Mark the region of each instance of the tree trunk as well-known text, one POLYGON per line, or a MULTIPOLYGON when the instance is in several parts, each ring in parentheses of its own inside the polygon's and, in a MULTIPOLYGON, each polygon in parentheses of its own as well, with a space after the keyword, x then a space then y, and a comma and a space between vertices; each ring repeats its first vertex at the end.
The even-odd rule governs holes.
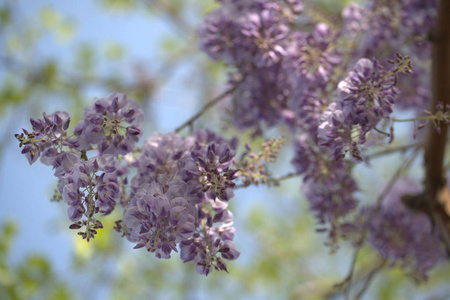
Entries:
MULTIPOLYGON (((440 134, 435 126, 430 124, 425 149, 424 163, 425 165, 425 199, 432 214, 432 218, 435 224, 439 227, 440 231, 448 250, 450 251, 450 235, 447 226, 449 218, 440 202, 449 201, 448 192, 445 175, 444 164, 445 149, 447 138, 447 129, 448 125, 444 122, 439 122, 440 134)), ((430 110, 433 114, 436 113, 438 103, 442 103, 446 111, 446 104, 450 104, 450 32, 450 0, 441 0, 439 4, 437 21, 435 29, 432 35, 432 101, 430 110)))

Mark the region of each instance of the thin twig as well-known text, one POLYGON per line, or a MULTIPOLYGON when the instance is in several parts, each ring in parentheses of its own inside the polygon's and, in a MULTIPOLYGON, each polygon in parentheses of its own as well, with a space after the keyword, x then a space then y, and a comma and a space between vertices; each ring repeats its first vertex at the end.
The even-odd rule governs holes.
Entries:
MULTIPOLYGON (((381 202, 391 190, 399 178, 401 174, 405 169, 409 167, 410 163, 414 160, 418 153, 419 153, 420 147, 417 147, 413 153, 405 160, 403 162, 396 171, 392 177, 389 181, 387 185, 377 199, 377 205, 376 209, 379 210, 381 207, 381 202)), ((340 283, 336 284, 335 287, 341 288, 345 287, 345 295, 346 299, 349 299, 349 294, 356 264, 359 251, 363 244, 367 233, 367 228, 362 232, 362 237, 357 248, 355 250, 353 257, 352 262, 349 273, 345 279, 340 283)), ((361 290, 356 299, 361 296, 360 293, 364 293, 365 288, 361 290)), ((368 284, 368 282, 365 283, 368 284)))
MULTIPOLYGON (((407 168, 417 155, 420 149, 419 146, 399 167, 394 174, 385 188, 379 196, 377 200, 378 210, 381 206, 381 202, 386 196, 388 194, 399 178, 404 169, 407 168)), ((345 286, 345 293, 346 299, 349 299, 349 293, 356 263, 358 254, 361 247, 363 243, 367 229, 363 233, 363 237, 360 242, 359 246, 355 250, 352 261, 352 264, 349 273, 345 279, 340 283, 335 286, 337 287, 341 287, 345 286)), ((362 289, 359 294, 365 292, 362 289)), ((358 296, 354 299, 359 299, 358 296)))
POLYGON ((419 148, 423 146, 423 144, 421 143, 414 143, 416 144, 403 145, 386 149, 376 152, 369 154, 364 157, 369 158, 374 158, 389 154, 397 152, 400 152, 405 151, 411 148, 419 148))
POLYGON ((236 83, 233 87, 227 90, 210 101, 203 106, 201 110, 191 117, 191 118, 175 129, 175 133, 178 133, 185 128, 189 126, 192 126, 193 123, 209 109, 229 95, 233 93, 239 86, 242 81, 236 83))
POLYGON ((450 117, 450 116, 446 115, 431 115, 429 116, 417 117, 413 118, 403 119, 392 118, 390 119, 394 122, 405 122, 424 121, 447 121, 450 117))
POLYGON ((374 278, 377 273, 382 269, 387 261, 386 259, 383 259, 381 263, 370 272, 366 278, 366 281, 365 281, 363 286, 356 296, 355 296, 354 300, 359 300, 363 295, 369 286, 371 282, 374 278))
POLYGON ((377 204, 380 205, 382 200, 383 200, 390 191, 400 177, 402 172, 404 171, 404 169, 408 168, 410 164, 415 158, 419 152, 420 148, 416 148, 414 152, 405 160, 403 162, 396 171, 392 177, 388 184, 383 191, 379 196, 377 200, 377 204))
MULTIPOLYGON (((268 185, 272 184, 276 185, 281 181, 301 176, 302 175, 294 172, 291 172, 284 175, 275 176, 273 177, 267 178, 265 182, 260 182, 257 184, 264 184, 268 185)), ((235 189, 246 187, 251 185, 252 184, 247 185, 241 184, 236 186, 235 186, 234 190, 235 189)))
POLYGON ((283 175, 279 176, 277 176, 270 178, 268 178, 266 184, 274 183, 275 184, 279 183, 281 181, 292 178, 300 176, 300 174, 293 172, 283 175))
POLYGON ((362 243, 360 243, 355 250, 353 254, 353 256, 350 269, 345 279, 339 283, 334 285, 335 288, 344 288, 345 298, 345 299, 349 300, 349 293, 352 282, 352 280, 354 273, 356 265, 357 259, 362 243))
POLYGON ((392 134, 383 131, 375 127, 374 126, 374 130, 381 134, 386 135, 384 136, 390 137, 391 135, 392 134))

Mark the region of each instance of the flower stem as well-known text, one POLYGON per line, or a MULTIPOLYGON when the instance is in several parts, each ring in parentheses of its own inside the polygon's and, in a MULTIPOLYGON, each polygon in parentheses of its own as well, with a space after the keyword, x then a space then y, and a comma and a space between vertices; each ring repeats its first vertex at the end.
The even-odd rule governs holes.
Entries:
POLYGON ((374 278, 376 274, 378 274, 385 265, 387 261, 384 259, 383 259, 378 266, 375 267, 367 276, 362 288, 361 289, 355 297, 354 300, 359 300, 363 296, 370 284, 374 278))
POLYGON ((429 116, 418 117, 414 118, 402 119, 391 118, 392 121, 397 122, 411 122, 424 120, 427 121, 432 120, 443 121, 448 120, 450 119, 450 115, 431 115, 429 116))
POLYGON ((371 153, 365 156, 365 158, 375 158, 390 154, 397 152, 404 152, 412 148, 419 148, 423 147, 422 143, 416 143, 414 144, 402 145, 381 150, 381 151, 371 153))
POLYGON ((178 133, 185 128, 189 126, 192 126, 195 121, 200 117, 209 109, 218 103, 229 95, 236 91, 243 79, 242 80, 238 82, 231 88, 227 90, 210 101, 204 105, 200 111, 199 111, 193 116, 191 118, 175 129, 175 133, 178 133))
MULTIPOLYGON (((282 175, 271 177, 267 177, 264 182, 258 182, 258 184, 264 184, 268 185, 273 184, 276 186, 278 185, 280 181, 286 180, 292 178, 301 176, 300 174, 293 172, 291 172, 284 175, 282 175)), ((234 189, 236 189, 246 187, 250 185, 239 184, 241 185, 237 185, 234 189)), ((240 171, 241 175, 248 176, 253 176, 249 174, 244 172, 241 172, 240 171)), ((264 176, 258 176, 256 177, 263 178, 264 178, 264 176)))

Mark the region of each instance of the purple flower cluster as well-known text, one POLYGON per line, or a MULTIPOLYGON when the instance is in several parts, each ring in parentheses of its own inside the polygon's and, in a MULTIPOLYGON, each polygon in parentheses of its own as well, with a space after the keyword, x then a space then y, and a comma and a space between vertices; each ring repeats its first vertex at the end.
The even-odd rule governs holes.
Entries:
POLYGON ((364 58, 359 60, 356 64, 354 68, 345 79, 338 84, 338 98, 334 102, 330 103, 327 109, 322 115, 318 131, 319 141, 320 145, 331 149, 333 158, 337 160, 343 158, 348 151, 354 160, 361 161, 360 151, 357 146, 366 143, 368 133, 376 129, 378 123, 383 119, 389 120, 389 117, 393 110, 398 94, 398 89, 395 87, 397 80, 396 74, 400 72, 411 73, 411 63, 408 57, 404 58, 398 54, 396 64, 393 69, 387 71, 375 60, 371 60, 364 58))
POLYGON ((340 82, 338 86, 339 101, 342 105, 344 118, 354 125, 359 125, 360 129, 360 141, 364 140, 364 135, 375 127, 382 118, 387 119, 392 112, 398 92, 395 87, 396 81, 395 73, 385 71, 378 61, 363 58, 359 60, 347 78, 340 82))
POLYGON ((402 41, 404 37, 400 33, 398 26, 400 22, 400 9, 401 5, 400 1, 381 1, 373 0, 368 2, 364 8, 366 19, 361 22, 367 23, 363 28, 367 31, 358 33, 362 35, 359 47, 360 55, 364 57, 371 57, 376 54, 382 52, 383 49, 399 49, 402 41))
POLYGON ((80 151, 94 149, 90 146, 96 145, 101 154, 124 155, 132 151, 142 132, 140 125, 143 119, 143 112, 135 102, 122 94, 115 93, 106 98, 95 99, 93 106, 87 106, 84 113, 85 119, 74 126, 74 135, 69 136, 67 130, 70 123, 70 115, 66 112, 56 112, 50 115, 43 114, 44 119, 30 119, 33 130, 30 134, 26 129, 22 134, 15 135, 23 146, 22 153, 25 154, 30 164, 34 163, 40 156, 43 163, 54 167, 56 176, 60 177, 74 165, 80 158, 80 151))
POLYGON ((235 260, 239 255, 232 242, 234 231, 232 227, 232 214, 226 209, 228 200, 234 195, 232 190, 235 185, 236 171, 229 168, 235 155, 236 140, 228 141, 209 131, 198 131, 191 137, 183 138, 174 133, 162 134, 154 134, 144 144, 141 155, 132 163, 138 171, 132 182, 133 197, 126 207, 124 218, 128 240, 136 243, 136 248, 145 247, 159 258, 170 258, 172 250, 178 252, 177 244, 181 251, 181 259, 185 262, 191 261, 196 264, 198 273, 208 275, 213 268, 226 271, 226 264, 222 259, 235 260))
POLYGON ((16 134, 15 136, 20 142, 20 147, 24 146, 22 152, 27 158, 30 165, 32 164, 42 155, 41 159, 43 163, 50 165, 52 164, 52 158, 56 157, 65 142, 67 146, 67 132, 70 122, 70 117, 68 113, 58 111, 50 115, 43 113, 43 119, 35 119, 31 118, 30 120, 33 130, 31 133, 24 129, 22 134, 16 134))
POLYGON ((367 30, 369 25, 366 21, 369 13, 369 10, 354 3, 352 3, 345 7, 342 12, 342 16, 344 23, 343 30, 343 34, 353 37, 357 36, 359 34, 363 34, 367 30))
MULTIPOLYGON (((298 123, 297 112, 292 110, 290 106, 299 107, 298 101, 307 100, 298 94, 304 95, 307 89, 309 94, 313 94, 315 88, 323 88, 331 79, 335 68, 342 60, 341 54, 335 44, 338 33, 333 32, 328 25, 321 23, 317 24, 312 32, 293 31, 289 29, 294 17, 302 11, 303 5, 301 1, 222 1, 222 7, 208 15, 199 31, 201 48, 214 60, 222 59, 227 63, 236 67, 238 76, 232 75, 240 78, 239 87, 231 99, 233 124, 242 130, 252 128, 255 135, 261 135, 264 124, 270 126, 283 122, 291 126, 298 123)), ((233 85, 237 84, 237 80, 230 80, 233 85)))
POLYGON ((253 56, 253 60, 246 59, 248 63, 252 61, 256 67, 268 67, 277 62, 287 53, 283 46, 283 40, 289 35, 289 28, 286 21, 287 21, 280 12, 279 8, 273 5, 264 6, 264 8, 255 12, 249 12, 249 14, 243 17, 245 21, 242 25, 241 33, 242 33, 248 43, 249 55, 253 56))
POLYGON ((89 241, 103 225, 97 218, 97 213, 108 214, 113 211, 118 201, 125 209, 123 223, 118 223, 117 230, 122 231, 130 241, 136 243, 135 248, 145 248, 160 258, 171 258, 171 252, 181 250, 181 259, 185 262, 191 261, 196 264, 198 273, 208 275, 213 268, 227 271, 225 260, 234 260, 240 256, 232 241, 234 237, 233 215, 227 208, 228 202, 234 195, 233 190, 238 171, 231 169, 237 143, 237 139, 227 140, 210 131, 197 131, 191 137, 183 138, 174 133, 164 134, 155 134, 145 141, 144 146, 135 152, 141 154, 133 158, 134 146, 141 134, 140 124, 143 114, 137 104, 122 94, 113 94, 105 98, 95 99, 93 105, 86 108, 84 112, 85 119, 76 125, 72 136, 67 135, 70 119, 68 113, 59 112, 49 115, 45 114, 42 120, 30 119, 34 132, 25 131, 16 137, 24 147, 23 152, 32 164, 40 155, 42 161, 54 167, 62 200, 67 203, 71 229, 87 228, 77 233, 89 241), (137 172, 131 181, 131 190, 128 195, 126 188, 129 167, 136 168, 137 172), (89 158, 87 152, 96 148, 99 152, 89 158))
POLYGON ((351 4, 344 9, 342 14, 344 21, 344 33, 350 36, 357 37, 359 43, 355 45, 355 49, 359 56, 368 57, 388 52, 390 54, 406 46, 410 46, 411 54, 415 53, 421 56, 428 55, 431 45, 428 38, 434 28, 437 12, 437 7, 438 1, 434 0, 427 1, 415 0, 386 1, 370 0, 362 7, 355 4, 351 4))
POLYGON ((429 54, 430 46, 429 36, 432 34, 436 21, 437 15, 438 0, 423 1, 419 0, 402 0, 402 9, 400 10, 401 18, 401 29, 403 36, 412 37, 413 46, 412 50, 419 55, 429 54))
POLYGON ((201 217, 198 228, 191 238, 185 240, 180 243, 180 258, 185 262, 192 262, 196 264, 196 269, 199 274, 207 275, 212 271, 213 267, 217 270, 223 270, 227 272, 227 268, 223 259, 230 260, 236 260, 241 254, 236 250, 233 241, 235 230, 232 226, 233 222, 233 215, 227 208, 228 203, 224 201, 208 199, 204 199, 201 204, 202 209, 200 207, 197 214, 201 217))
POLYGON ((415 109, 416 111, 421 113, 423 110, 427 109, 430 102, 431 96, 431 78, 429 75, 429 71, 426 66, 425 66, 416 59, 413 59, 414 73, 405 75, 400 75, 397 87, 401 92, 396 102, 396 107, 403 109, 415 109))
POLYGON ((347 161, 341 160, 337 161, 328 159, 328 153, 323 151, 317 144, 317 141, 308 134, 304 133, 299 136, 295 142, 295 155, 292 162, 298 173, 304 175, 304 182, 302 190, 308 200, 310 209, 318 221, 320 227, 320 231, 328 231, 330 245, 334 248, 336 247, 338 238, 346 236, 348 224, 343 219, 357 207, 358 202, 354 195, 358 188, 356 182, 351 176, 351 166, 347 161))
POLYGON ((211 199, 217 198, 223 201, 227 201, 234 196, 233 190, 232 189, 235 185, 233 181, 236 177, 236 170, 230 169, 229 168, 231 161, 235 154, 225 143, 216 147, 215 142, 208 145, 206 152, 206 158, 200 151, 193 151, 191 155, 192 157, 199 167, 197 171, 189 171, 189 175, 193 178, 198 178, 201 185, 202 191, 207 193, 207 197, 211 199))
POLYGON ((422 111, 426 108, 430 95, 430 67, 429 60, 431 52, 431 42, 432 32, 436 21, 438 1, 434 0, 427 1, 413 0, 387 1, 367 1, 364 7, 352 4, 343 10, 344 28, 344 36, 354 41, 350 56, 355 58, 364 57, 376 57, 381 61, 393 58, 398 51, 409 54, 414 66, 414 73, 407 76, 399 76, 398 88, 402 91, 397 100, 400 108, 412 108, 422 111))
POLYGON ((171 258, 170 254, 172 250, 177 251, 176 245, 182 241, 189 238, 193 235, 195 230, 196 212, 192 203, 187 202, 193 197, 180 197, 180 188, 186 188, 187 185, 183 182, 171 181, 168 190, 164 191, 163 187, 155 181, 154 181, 148 189, 142 188, 137 192, 127 207, 124 217, 125 225, 127 229, 128 239, 133 242, 137 242, 136 248, 146 247, 150 252, 154 252, 157 258, 171 258))
MULTIPOLYGON (((354 163, 363 161, 362 149, 381 136, 394 136, 385 132, 394 108, 422 107, 430 97, 429 61, 430 37, 435 21, 438 1, 403 0, 393 1, 368 0, 365 6, 351 4, 344 9, 341 23, 321 13, 303 14, 302 0, 218 0, 222 6, 207 16, 199 30, 199 45, 214 60, 222 60, 234 69, 229 75, 232 93, 228 103, 232 123, 240 130, 253 129, 253 136, 262 135, 266 126, 287 125, 296 136, 293 164, 298 174, 304 175, 302 190, 319 225, 318 231, 327 231, 330 245, 335 249, 339 238, 345 238, 356 231, 351 216, 358 204, 355 194, 359 188, 351 173, 354 163), (406 79, 400 73, 412 73, 412 60, 417 66, 416 73, 406 79), (397 51, 411 53, 413 57, 399 55, 397 51)), ((266 149, 257 155, 244 152, 240 164, 234 160, 237 141, 225 139, 210 131, 196 131, 186 138, 174 133, 163 134, 155 133, 146 140, 142 148, 134 149, 142 133, 143 112, 136 103, 123 94, 116 93, 96 100, 84 110, 84 119, 75 125, 73 135, 68 134, 70 118, 67 112, 44 113, 43 119, 30 119, 34 131, 15 135, 31 165, 40 157, 42 162, 53 167, 62 199, 69 205, 68 213, 72 229, 86 228, 80 235, 89 241, 103 225, 96 216, 113 212, 118 201, 125 209, 118 231, 138 248, 145 248, 159 258, 170 259, 173 251, 180 252, 181 261, 194 263, 199 274, 207 275, 214 269, 227 271, 225 260, 235 260, 240 256, 234 245, 233 215, 228 209, 228 201, 232 198, 238 171, 232 168, 238 166, 244 185, 272 182, 264 162, 274 161, 282 144, 281 139, 263 144, 266 149), (135 168, 135 174, 127 185, 129 168, 135 168)), ((361 209, 361 216, 370 215, 363 222, 370 242, 381 255, 393 263, 397 262, 421 278, 444 256, 444 250, 428 219, 405 208, 399 199, 406 191, 403 183, 387 196, 382 206, 361 209)))
POLYGON ((237 75, 242 79, 239 88, 233 98, 232 103, 232 116, 234 125, 241 129, 253 128, 256 136, 261 134, 263 121, 270 126, 275 125, 281 118, 285 109, 292 90, 289 74, 291 71, 285 61, 288 55, 288 48, 291 43, 289 26, 290 22, 285 9, 288 4, 290 13, 301 12, 302 4, 298 1, 281 1, 277 2, 263 1, 222 1, 222 7, 208 15, 199 32, 201 49, 215 60, 221 59, 237 68, 237 75))
POLYGON ((74 147, 80 150, 87 150, 93 145, 97 145, 98 149, 101 154, 124 155, 133 150, 136 143, 142 134, 142 130, 140 126, 143 120, 143 113, 136 102, 128 98, 125 94, 114 93, 105 98, 95 99, 93 105, 85 108, 84 115, 84 120, 78 123, 75 127, 74 132, 77 137, 74 147))
POLYGON ((317 127, 318 127, 322 111, 327 107, 327 100, 313 89, 294 89, 292 97, 288 100, 287 108, 283 112, 283 123, 286 123, 290 127, 292 131, 299 129, 304 132, 307 132, 312 135, 317 134, 317 127))
POLYGON ((387 195, 379 209, 375 207, 367 208, 369 212, 368 214, 367 223, 369 233, 368 240, 379 253, 393 264, 400 262, 402 266, 416 278, 422 280, 427 278, 427 272, 439 262, 447 257, 445 249, 441 243, 437 229, 433 227, 428 217, 424 214, 419 212, 415 212, 404 206, 401 200, 402 196, 408 194, 412 194, 420 192, 420 185, 416 182, 406 179, 402 179, 396 184, 391 192, 387 195))
POLYGON ((342 13, 344 21, 343 35, 353 42, 350 56, 355 58, 364 57, 377 57, 380 61, 394 57, 395 53, 399 51, 409 54, 415 67, 415 72, 407 78, 402 78, 400 87, 402 91, 398 102, 405 107, 419 107, 419 111, 425 109, 424 104, 430 94, 429 85, 429 76, 425 75, 430 72, 429 61, 431 50, 431 40, 432 32, 436 22, 438 1, 434 0, 426 1, 416 0, 382 1, 373 0, 367 2, 365 6, 351 4, 344 9, 342 13))
POLYGON ((259 67, 267 67, 279 61, 282 56, 286 54, 284 40, 289 33, 289 28, 287 25, 287 19, 283 16, 280 6, 274 3, 270 3, 265 1, 223 1, 223 6, 206 17, 205 21, 199 30, 200 42, 200 48, 208 54, 214 60, 223 59, 226 63, 238 65, 247 68, 251 65, 259 67))
POLYGON ((77 221, 85 214, 91 217, 95 213, 99 212, 104 214, 108 214, 112 212, 117 201, 120 197, 120 184, 117 179, 127 173, 127 169, 121 165, 113 156, 107 155, 103 156, 96 156, 86 161, 80 160, 60 178, 59 189, 65 202, 69 205, 68 213, 70 221, 77 221))
MULTIPOLYGON (((207 16, 199 31, 201 49, 216 60, 220 59, 235 67, 241 80, 231 80, 233 85, 239 84, 232 98, 231 105, 233 123, 241 130, 253 128, 255 135, 261 135, 264 125, 273 126, 280 123, 286 123, 294 130, 305 127, 300 107, 317 112, 316 116, 307 116, 309 121, 316 121, 327 106, 320 102, 324 99, 337 99, 342 104, 334 106, 341 110, 347 127, 349 115, 353 133, 359 137, 359 141, 344 143, 332 149, 338 158, 350 150, 355 153, 354 159, 360 160, 354 143, 364 144, 367 134, 382 119, 387 119, 399 94, 395 87, 397 76, 389 73, 392 69, 382 65, 375 59, 362 59, 354 62, 353 57, 371 57, 383 53, 382 60, 392 59, 399 50, 409 51, 419 37, 429 36, 436 16, 437 1, 422 2, 417 0, 385 1, 370 1, 363 7, 353 4, 345 8, 342 14, 344 22, 341 28, 324 23, 317 23, 310 32, 295 30, 295 21, 311 25, 302 18, 296 18, 303 8, 301 1, 239 1, 221 1, 222 6, 207 16), (348 71, 344 62, 357 63, 351 73, 342 81, 342 75, 348 71), (341 80, 338 89, 334 85, 341 80)), ((401 102, 409 106, 412 100, 418 104, 426 100, 427 79, 417 74, 410 78, 414 83, 409 94, 401 98, 401 102)), ((323 144, 331 146, 335 134, 323 144)), ((414 54, 413 59, 423 65, 424 61, 414 54)), ((340 128, 335 131, 347 131, 340 128)), ((334 125, 328 123, 327 128, 334 125)), ((306 124, 310 128, 315 126, 306 124)))
POLYGON ((303 186, 303 191, 310 203, 310 210, 315 214, 319 221, 319 222, 324 224, 344 216, 356 208, 357 202, 353 194, 357 189, 356 183, 350 175, 349 169, 348 165, 343 162, 334 162, 329 165, 327 170, 312 177, 307 177, 303 186))
POLYGON ((335 46, 333 48, 335 36, 328 25, 319 22, 311 33, 299 32, 295 32, 292 36, 293 41, 289 46, 289 63, 292 73, 296 73, 296 87, 309 88, 323 88, 330 80, 335 68, 342 60, 341 55, 335 46))
POLYGON ((321 227, 326 227, 333 246, 339 236, 345 236, 352 225, 348 222, 350 213, 355 211, 358 203, 354 195, 357 190, 357 185, 351 174, 353 163, 363 161, 362 149, 386 136, 392 141, 393 135, 386 132, 394 107, 420 107, 429 99, 430 93, 427 56, 430 44, 427 39, 433 28, 436 16, 437 1, 402 0, 398 1, 368 1, 364 7, 352 4, 345 8, 342 14, 344 24, 340 29, 330 19, 311 27, 307 16, 293 20, 303 8, 301 2, 287 1, 255 1, 223 0, 221 8, 209 15, 200 31, 201 48, 215 60, 222 59, 237 70, 230 76, 241 80, 230 80, 233 86, 238 85, 231 99, 232 122, 241 130, 254 129, 254 135, 262 135, 265 125, 272 126, 282 123, 287 124, 293 132, 300 132, 295 144, 295 156, 292 162, 298 173, 304 175, 303 191, 321 227), (416 73, 406 78, 401 73, 411 73, 412 66, 411 60, 418 65, 416 73), (399 51, 412 53, 412 59, 395 54, 399 51), (285 10, 286 4, 292 15, 279 14, 285 10), (312 30, 303 32, 296 29, 302 26, 312 30), (383 61, 390 61, 391 65, 380 63, 375 57, 383 61), (344 159, 349 152, 350 161, 344 159))
POLYGON ((253 128, 256 135, 261 135, 262 131, 262 126, 261 121, 265 121, 267 125, 272 126, 278 123, 282 117, 284 112, 287 108, 292 88, 288 75, 285 64, 279 62, 268 67, 256 69, 248 73, 240 86, 240 93, 236 94, 233 99, 233 122, 236 127, 242 130, 249 128, 253 128))
POLYGON ((361 161, 362 159, 356 142, 353 141, 355 134, 353 129, 353 125, 350 119, 345 118, 341 104, 338 102, 333 102, 328 106, 326 110, 321 116, 321 121, 318 131, 319 145, 331 150, 331 158, 335 160, 339 160, 343 158, 347 152, 351 152, 351 157, 357 161, 361 161))
POLYGON ((196 171, 196 167, 195 163, 190 156, 189 150, 194 146, 195 142, 193 138, 183 138, 174 133, 162 134, 156 133, 149 137, 144 143, 139 157, 133 161, 132 165, 137 168, 137 173, 131 181, 131 187, 134 194, 142 186, 157 181, 160 185, 164 186, 172 180, 177 179, 183 180, 185 175, 177 171, 183 169, 196 171))
POLYGON ((30 119, 33 129, 32 134, 24 129, 22 134, 15 136, 24 147, 22 151, 27 157, 31 165, 40 155, 42 163, 53 166, 55 175, 58 179, 58 189, 64 201, 69 205, 68 212, 69 219, 74 222, 69 228, 76 229, 86 226, 86 231, 78 233, 88 240, 94 237, 97 229, 102 227, 101 222, 94 217, 96 213, 108 214, 112 212, 117 201, 124 203, 125 199, 123 187, 127 182, 126 175, 129 169, 120 163, 116 156, 130 153, 141 134, 141 130, 138 126, 142 121, 143 114, 136 103, 122 94, 113 94, 106 98, 96 99, 93 106, 88 106, 85 110, 85 119, 74 126, 74 135, 69 135, 67 131, 70 121, 69 113, 63 112, 56 112, 50 115, 44 114, 44 119, 30 119), (94 149, 93 145, 97 145, 99 154, 88 158, 87 151, 94 149))

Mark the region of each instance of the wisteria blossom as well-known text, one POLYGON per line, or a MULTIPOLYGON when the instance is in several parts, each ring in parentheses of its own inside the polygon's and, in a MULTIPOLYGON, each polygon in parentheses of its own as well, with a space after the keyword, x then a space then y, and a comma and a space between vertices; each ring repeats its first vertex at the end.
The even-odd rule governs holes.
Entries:
MULTIPOLYGON (((432 60, 432 43, 442 37, 434 34, 440 1, 401 0, 393 1, 368 0, 361 4, 349 4, 337 14, 322 11, 320 6, 310 6, 300 0, 218 0, 216 9, 207 14, 197 30, 199 47, 207 57, 227 67, 227 90, 207 104, 195 115, 173 132, 161 133, 153 132, 142 142, 144 114, 138 104, 124 94, 118 92, 95 100, 85 108, 82 120, 71 129, 69 113, 58 111, 30 121, 32 128, 15 135, 30 166, 40 158, 41 162, 52 167, 58 183, 55 199, 66 203, 70 228, 89 241, 103 228, 101 217, 121 208, 121 217, 114 228, 137 249, 147 250, 159 259, 170 259, 177 253, 183 263, 192 263, 197 273, 207 276, 214 270, 229 272, 227 262, 239 258, 240 254, 234 241, 236 231, 229 206, 235 196, 235 189, 261 184, 278 185, 284 179, 303 176, 297 193, 303 195, 316 222, 316 231, 327 234, 326 244, 334 253, 345 240, 357 248, 370 244, 378 257, 402 268, 416 280, 425 280, 431 269, 447 256, 450 249, 430 216, 430 210, 442 210, 448 220, 445 209, 427 198, 445 190, 443 173, 426 171, 424 187, 404 176, 414 162, 416 154, 425 149, 425 166, 430 162, 430 150, 440 146, 426 147, 424 137, 411 134, 417 144, 394 146, 380 153, 368 148, 398 142, 393 132, 397 123, 421 121, 420 126, 431 126, 429 140, 445 138, 445 124, 449 123, 449 103, 436 103, 446 99, 434 99, 431 91, 443 83, 431 83, 430 68, 442 67, 432 60), (397 171, 376 200, 364 190, 358 168, 371 168, 371 158, 395 152, 414 154, 397 171), (294 150, 291 166, 294 170, 278 176, 271 175, 268 163, 275 161, 285 141, 291 142, 294 150), (196 120, 218 102, 218 116, 224 127, 234 127, 229 131, 200 130, 196 120), (231 133, 263 140, 260 154, 251 152, 253 145, 238 146, 238 140, 226 135, 231 133), (415 210, 403 200, 408 193, 431 208, 426 211, 415 210), (405 111, 415 116, 401 120, 396 116, 405 111), (431 189, 430 178, 438 182, 438 192, 431 189), (434 101, 431 110, 426 110, 430 100, 434 101), (274 133, 285 136, 270 139, 274 133)), ((351 283, 354 265, 352 270, 342 286, 351 283)), ((444 140, 440 140, 442 148, 438 149, 444 158, 444 140)))
POLYGON ((84 120, 78 123, 75 127, 74 133, 78 138, 74 143, 74 147, 81 150, 87 150, 92 145, 97 145, 101 154, 125 154, 133 150, 135 144, 139 139, 142 134, 142 130, 140 126, 143 120, 143 112, 134 101, 130 99, 124 94, 114 93, 105 98, 95 99, 93 105, 85 108, 84 115, 84 120))
POLYGON ((407 269, 415 277, 419 280, 427 278, 429 270, 441 261, 447 258, 447 254, 440 240, 437 228, 433 226, 429 218, 423 214, 409 209, 402 203, 402 197, 406 195, 411 195, 420 191, 420 184, 411 180, 403 179, 395 185, 393 190, 386 196, 380 208, 370 207, 367 220, 369 234, 368 239, 371 244, 376 248, 383 257, 387 259, 393 264, 398 263, 407 269))
POLYGON ((292 72, 297 75, 295 80, 297 81, 296 85, 300 88, 315 87, 324 87, 325 84, 330 81, 332 75, 335 67, 341 62, 342 58, 336 47, 333 47, 335 36, 329 26, 323 23, 318 23, 311 33, 299 32, 293 34, 292 38, 294 41, 289 47, 289 64, 292 68, 292 72))
POLYGON ((235 155, 236 140, 226 140, 210 131, 197 131, 191 137, 183 138, 174 133, 152 135, 144 144, 141 155, 132 163, 137 169, 137 173, 132 180, 132 197, 125 208, 124 222, 128 239, 136 244, 136 248, 145 247, 159 258, 170 258, 172 251, 178 252, 178 244, 181 250, 181 259, 185 262, 194 261, 198 273, 208 275, 213 268, 226 271, 226 264, 222 259, 236 259, 239 255, 232 242, 234 231, 231 212, 226 209, 228 201, 234 196, 233 189, 235 185, 236 171, 230 168, 231 162, 235 155))

